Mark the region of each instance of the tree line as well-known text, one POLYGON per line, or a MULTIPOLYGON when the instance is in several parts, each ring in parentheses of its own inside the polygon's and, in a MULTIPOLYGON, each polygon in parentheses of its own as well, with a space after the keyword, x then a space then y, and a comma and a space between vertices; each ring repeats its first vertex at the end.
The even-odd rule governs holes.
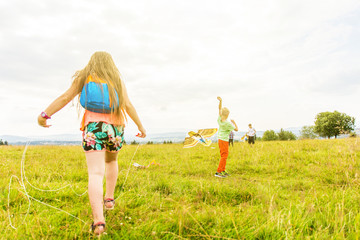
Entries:
POLYGON ((282 129, 277 133, 273 130, 269 130, 265 131, 261 139, 259 139, 265 141, 269 141, 282 140, 280 141, 289 140, 296 140, 297 138, 297 136, 293 133, 290 131, 286 131, 282 129))
POLYGON ((8 142, 6 141, 2 141, 4 140, 0 139, 0 145, 8 145, 8 142))
MULTIPOLYGON (((355 126, 355 118, 343 113, 337 111, 331 112, 326 112, 322 112, 316 115, 314 125, 312 126, 303 126, 300 132, 300 139, 314 139, 320 137, 329 139, 332 137, 338 138, 337 137, 342 134, 348 134, 352 137, 356 137, 356 133, 354 132, 355 126)), ((281 130, 277 133, 273 130, 269 130, 265 131, 261 140, 267 141, 280 140, 296 140, 297 138, 295 134, 289 131, 281 130)))

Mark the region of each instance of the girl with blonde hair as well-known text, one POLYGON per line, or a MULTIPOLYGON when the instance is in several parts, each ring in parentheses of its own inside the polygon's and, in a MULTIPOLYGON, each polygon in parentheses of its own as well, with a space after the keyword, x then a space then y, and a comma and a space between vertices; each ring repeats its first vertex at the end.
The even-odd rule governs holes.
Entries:
POLYGON ((102 234, 105 230, 105 220, 103 212, 103 203, 106 210, 113 209, 115 205, 114 194, 118 173, 117 155, 122 146, 124 140, 125 112, 127 113, 137 126, 140 132, 137 136, 142 138, 146 138, 146 132, 140 120, 135 108, 129 99, 125 85, 120 76, 120 74, 110 54, 106 52, 95 52, 84 69, 78 71, 74 74, 71 86, 68 90, 50 104, 38 117, 38 124, 43 127, 47 128, 51 126, 47 124, 47 120, 66 105, 78 95, 80 101, 91 97, 84 87, 88 82, 94 82, 99 85, 104 94, 103 84, 107 85, 111 110, 107 112, 101 111, 85 110, 81 125, 81 129, 83 133, 82 145, 85 152, 88 170, 88 193, 93 215, 93 223, 91 226, 92 231, 98 235, 102 234), (106 192, 103 198, 103 184, 104 174, 106 179, 106 192))

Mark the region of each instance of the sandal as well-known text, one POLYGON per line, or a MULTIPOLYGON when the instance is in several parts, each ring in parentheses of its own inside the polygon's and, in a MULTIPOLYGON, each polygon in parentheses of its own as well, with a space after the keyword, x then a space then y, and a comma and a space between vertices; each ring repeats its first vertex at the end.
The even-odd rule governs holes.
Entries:
POLYGON ((115 200, 111 198, 106 198, 108 199, 104 199, 104 204, 105 210, 113 210, 115 205, 115 200), (112 203, 112 206, 110 207, 107 206, 107 203, 112 203))
POLYGON ((101 235, 101 234, 105 233, 105 223, 103 222, 97 222, 96 224, 92 223, 91 225, 91 229, 90 229, 93 233, 97 235, 101 235), (96 228, 97 228, 99 227, 103 227, 103 231, 102 231, 95 233, 96 228))

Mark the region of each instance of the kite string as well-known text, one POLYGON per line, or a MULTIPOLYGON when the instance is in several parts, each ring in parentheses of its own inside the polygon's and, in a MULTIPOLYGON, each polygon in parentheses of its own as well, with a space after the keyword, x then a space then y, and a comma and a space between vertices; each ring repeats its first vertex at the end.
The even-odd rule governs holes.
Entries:
MULTIPOLYGON (((8 192, 8 201, 7 205, 8 217, 10 226, 14 229, 18 229, 12 224, 10 210, 10 196, 12 180, 13 178, 17 178, 18 182, 19 182, 20 186, 24 188, 24 187, 20 180, 17 176, 13 175, 10 178, 8 192)), ((30 210, 31 202, 31 201, 26 193, 26 187, 24 190, 25 193, 22 192, 26 197, 28 200, 28 206, 24 219, 21 223, 25 222, 26 219, 30 210)))
MULTIPOLYGON (((128 169, 126 175, 125 179, 121 187, 123 190, 124 188, 124 187, 126 183, 130 170, 131 166, 132 166, 132 162, 137 152, 137 151, 141 144, 138 144, 138 145, 130 161, 128 169)), ((121 190, 117 198, 115 198, 115 202, 121 195, 121 190)))
MULTIPOLYGON (((25 221, 29 213, 31 205, 31 200, 33 200, 44 205, 52 208, 65 213, 66 214, 72 217, 77 219, 86 224, 86 222, 72 214, 66 211, 41 201, 39 199, 35 198, 28 193, 26 187, 24 180, 25 177, 27 183, 32 187, 40 191, 50 191, 37 188, 30 184, 27 179, 25 173, 25 157, 28 146, 29 145, 31 141, 27 142, 27 143, 23 152, 21 163, 21 178, 17 177, 16 175, 12 175, 10 178, 8 192, 8 204, 7 202, 8 210, 7 208, 8 212, 9 223, 12 228, 16 230, 18 228, 13 225, 11 218, 10 209, 10 203, 11 187, 13 178, 17 179, 23 191, 22 191, 18 189, 19 192, 25 195, 28 201, 28 206, 24 219, 22 220, 20 226, 21 224, 26 222, 25 221)), ((63 187, 59 189, 62 189, 66 187, 63 187)), ((69 186, 70 184, 66 185, 69 186)))
POLYGON ((21 173, 22 179, 25 179, 26 183, 30 185, 33 188, 39 191, 48 192, 55 192, 59 191, 68 187, 72 188, 71 189, 75 194, 76 195, 80 197, 87 193, 87 191, 86 189, 83 193, 79 194, 75 191, 73 186, 70 183, 62 187, 55 189, 41 189, 37 187, 36 187, 29 182, 27 176, 26 178, 25 165, 25 155, 28 145, 31 142, 28 142, 25 148, 23 156, 21 162, 21 173))
MULTIPOLYGON (((86 224, 86 222, 85 221, 66 211, 41 201, 40 200, 35 198, 28 193, 25 185, 24 179, 30 186, 36 190, 46 192, 52 192, 61 190, 67 187, 71 187, 72 191, 78 196, 80 196, 84 195, 87 191, 81 194, 78 194, 73 188, 71 184, 55 189, 49 189, 49 190, 37 188, 29 182, 26 176, 25 167, 25 158, 27 150, 28 147, 31 141, 28 141, 23 152, 22 158, 21 161, 21 179, 15 175, 12 175, 10 178, 8 192, 8 205, 7 203, 8 209, 8 216, 10 225, 13 229, 17 229, 13 224, 11 219, 10 208, 10 199, 11 187, 13 178, 17 179, 23 191, 22 191, 18 189, 18 191, 25 195, 28 201, 28 206, 24 219, 20 223, 24 223, 29 213, 31 205, 31 200, 33 200, 44 205, 62 212, 76 219, 77 219, 86 224)), ((135 151, 129 164, 129 165, 125 179, 122 185, 122 188, 124 188, 126 182, 130 171, 131 165, 132 162, 136 154, 138 149, 141 145, 139 143, 135 151)), ((117 196, 116 200, 121 196, 121 192, 120 191, 118 198, 117 196)))

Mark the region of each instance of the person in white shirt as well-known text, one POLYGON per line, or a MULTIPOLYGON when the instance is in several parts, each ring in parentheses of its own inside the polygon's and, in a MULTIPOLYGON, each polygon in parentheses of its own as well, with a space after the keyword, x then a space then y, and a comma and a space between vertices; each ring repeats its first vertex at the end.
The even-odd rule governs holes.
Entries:
POLYGON ((252 124, 247 125, 249 126, 249 128, 247 134, 248 138, 248 142, 249 144, 253 144, 255 143, 255 139, 256 131, 253 127, 252 129, 252 124))

